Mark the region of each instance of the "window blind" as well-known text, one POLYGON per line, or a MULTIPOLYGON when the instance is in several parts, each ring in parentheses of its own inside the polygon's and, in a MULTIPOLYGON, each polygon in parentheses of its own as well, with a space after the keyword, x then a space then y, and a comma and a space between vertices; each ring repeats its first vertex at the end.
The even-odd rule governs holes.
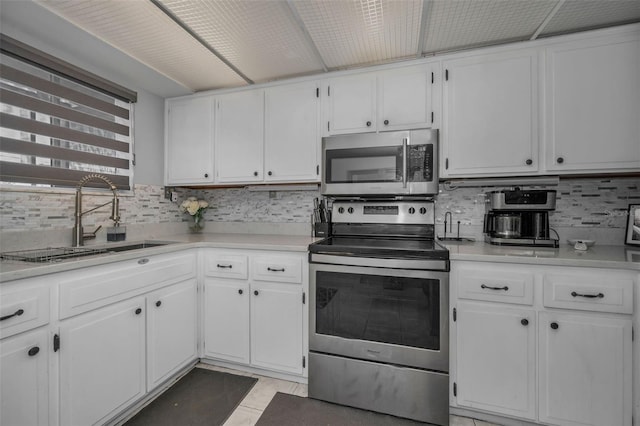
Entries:
MULTIPOLYGON (((74 187, 81 178, 90 173, 99 173, 105 175, 120 189, 131 188, 132 140, 132 107, 137 97, 135 93, 1 34, 0 81, 0 181, 7 183, 36 185, 74 187)), ((103 186, 102 182, 89 182, 87 186, 103 186)))

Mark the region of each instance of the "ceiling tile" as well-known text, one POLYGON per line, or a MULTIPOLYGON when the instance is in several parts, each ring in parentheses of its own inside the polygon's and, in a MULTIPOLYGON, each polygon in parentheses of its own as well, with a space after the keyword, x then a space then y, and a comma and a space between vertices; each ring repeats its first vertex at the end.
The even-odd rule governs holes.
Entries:
POLYGON ((253 81, 259 82, 298 75, 321 72, 323 67, 321 62, 308 42, 285 1, 224 0, 208 1, 178 0, 161 0, 161 3, 226 59, 253 81))
POLYGON ((423 51, 426 54, 515 40, 529 39, 555 6, 558 1, 552 0, 520 1, 508 0, 489 0, 481 1, 475 0, 447 1, 438 0, 427 2, 428 14, 423 51))
POLYGON ((295 0, 291 2, 297 10, 328 68, 341 68, 356 65, 385 62, 395 59, 415 56, 418 52, 420 24, 423 2, 419 0, 396 1, 392 0, 337 0, 315 1, 295 0))
POLYGON ((172 79, 195 91, 218 88, 242 86, 246 83, 225 64, 177 25, 159 9, 148 0, 131 0, 125 1, 103 0, 96 1, 80 0, 49 0, 37 2, 83 29, 172 79))
POLYGON ((636 22, 640 21, 640 0, 570 0, 565 2, 544 29, 541 35, 549 35, 588 29, 630 22, 636 22))

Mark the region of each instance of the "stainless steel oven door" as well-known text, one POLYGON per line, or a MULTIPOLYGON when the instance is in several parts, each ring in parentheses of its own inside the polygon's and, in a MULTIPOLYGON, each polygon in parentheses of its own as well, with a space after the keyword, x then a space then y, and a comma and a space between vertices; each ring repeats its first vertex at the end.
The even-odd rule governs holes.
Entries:
POLYGON ((312 351, 366 360, 427 369, 444 372, 449 371, 449 323, 448 312, 449 304, 448 273, 439 271, 408 270, 324 264, 310 264, 310 271, 310 324, 309 347, 312 351))

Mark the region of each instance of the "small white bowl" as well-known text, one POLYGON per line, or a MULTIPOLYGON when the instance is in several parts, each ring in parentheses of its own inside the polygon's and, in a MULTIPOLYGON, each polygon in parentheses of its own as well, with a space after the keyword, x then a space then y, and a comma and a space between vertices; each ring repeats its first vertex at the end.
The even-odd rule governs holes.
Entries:
POLYGON ((583 243, 588 247, 589 247, 593 246, 596 242, 595 240, 575 239, 568 239, 567 241, 570 245, 575 247, 577 243, 583 243))

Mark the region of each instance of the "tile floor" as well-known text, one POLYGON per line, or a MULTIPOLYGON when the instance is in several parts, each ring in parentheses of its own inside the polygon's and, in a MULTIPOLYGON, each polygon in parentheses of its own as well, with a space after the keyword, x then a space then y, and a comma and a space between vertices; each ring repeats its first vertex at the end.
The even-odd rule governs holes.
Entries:
MULTIPOLYGON (((246 372, 219 367, 206 364, 198 364, 198 367, 239 375, 244 375, 258 378, 258 381, 223 426, 254 426, 264 410, 277 392, 282 392, 307 397, 307 385, 258 375, 246 372)), ((451 415, 450 418, 450 426, 496 426, 496 425, 479 420, 456 416, 451 415)))

